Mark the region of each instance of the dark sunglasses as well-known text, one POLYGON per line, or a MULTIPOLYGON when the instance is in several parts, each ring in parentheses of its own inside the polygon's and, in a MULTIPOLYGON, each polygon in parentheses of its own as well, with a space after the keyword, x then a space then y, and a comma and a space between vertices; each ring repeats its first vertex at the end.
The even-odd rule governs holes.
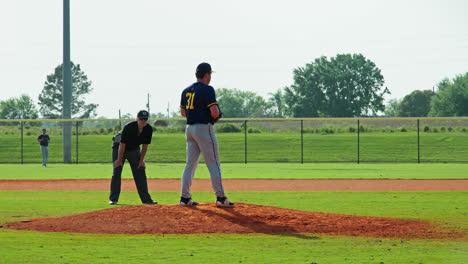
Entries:
POLYGON ((147 121, 149 119, 147 118, 139 118, 139 120, 143 121, 147 121))

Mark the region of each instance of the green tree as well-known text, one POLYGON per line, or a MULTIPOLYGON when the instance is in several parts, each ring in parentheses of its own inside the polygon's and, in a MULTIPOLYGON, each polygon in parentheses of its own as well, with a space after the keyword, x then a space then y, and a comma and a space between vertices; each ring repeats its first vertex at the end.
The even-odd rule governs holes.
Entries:
POLYGON ((123 119, 135 119, 136 121, 136 115, 138 114, 125 113, 127 114, 124 114, 120 117, 123 119))
POLYGON ((385 107, 385 108, 384 112, 385 116, 391 117, 395 117, 396 115, 396 110, 398 106, 401 101, 402 100, 394 99, 390 99, 385 107))
POLYGON ((379 68, 371 61, 367 59, 361 54, 340 54, 329 59, 323 56, 304 66, 294 69, 294 83, 285 89, 285 103, 294 117, 317 117, 321 116, 336 117, 352 117, 364 115, 375 115, 380 111, 384 111, 383 96, 390 93, 387 88, 383 87, 384 83, 384 79, 379 68))
POLYGON ((430 90, 426 90, 422 91, 416 90, 409 94, 405 96, 401 102, 398 105, 396 109, 396 116, 401 117, 426 117, 430 111, 431 105, 431 99, 434 93, 430 90))
POLYGON ((265 99, 253 92, 247 91, 243 91, 236 89, 232 89, 222 88, 216 90, 217 100, 224 117, 229 118, 252 118, 271 117, 271 105, 265 101, 265 99))
POLYGON ((151 113, 150 115, 150 119, 164 119, 169 118, 167 113, 163 113, 160 112, 156 113, 151 113))
MULTIPOLYGON (((40 112, 43 117, 53 119, 62 118, 63 102, 62 97, 63 77, 62 65, 58 65, 55 69, 53 74, 48 75, 43 89, 39 97, 40 112)), ((71 112, 72 118, 88 118, 96 116, 96 110, 99 104, 85 104, 85 96, 91 92, 94 89, 91 87, 92 83, 81 69, 79 64, 75 65, 72 61, 71 65, 72 81, 72 93, 71 112)))
POLYGON ((272 116, 270 117, 275 117, 280 118, 285 116, 285 111, 284 113, 285 108, 284 99, 284 95, 281 89, 280 89, 273 93, 269 93, 270 97, 267 101, 270 107, 270 109, 267 113, 272 116))
POLYGON ((38 119, 38 111, 32 99, 27 95, 22 95, 17 98, 11 98, 0 102, 0 119, 38 119))
POLYGON ((447 116, 468 116, 468 72, 463 75, 456 76, 453 80, 445 79, 440 82, 437 86, 437 92, 433 97, 431 103, 431 109, 428 116, 442 117, 447 116))

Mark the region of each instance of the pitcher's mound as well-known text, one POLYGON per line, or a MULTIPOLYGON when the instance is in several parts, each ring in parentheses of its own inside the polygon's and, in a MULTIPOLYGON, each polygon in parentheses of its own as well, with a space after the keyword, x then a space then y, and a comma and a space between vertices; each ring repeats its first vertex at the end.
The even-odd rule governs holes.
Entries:
POLYGON ((40 219, 25 221, 3 226, 3 228, 25 230, 32 230, 48 232, 100 233, 121 234, 184 234, 207 233, 307 233, 337 235, 383 237, 414 238, 456 238, 463 237, 463 233, 447 230, 435 229, 430 223, 389 218, 347 215, 311 212, 250 204, 238 203, 232 208, 218 208, 213 202, 192 207, 184 207, 177 205, 149 205, 116 207, 82 214, 50 219, 40 219))

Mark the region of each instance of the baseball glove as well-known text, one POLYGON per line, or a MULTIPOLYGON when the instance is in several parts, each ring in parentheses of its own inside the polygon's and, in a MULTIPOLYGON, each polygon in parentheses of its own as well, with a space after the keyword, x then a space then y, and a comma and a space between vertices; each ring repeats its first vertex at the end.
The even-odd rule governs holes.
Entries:
POLYGON ((218 116, 215 120, 214 118, 214 122, 218 122, 220 119, 221 117, 222 119, 222 112, 220 111, 218 116))

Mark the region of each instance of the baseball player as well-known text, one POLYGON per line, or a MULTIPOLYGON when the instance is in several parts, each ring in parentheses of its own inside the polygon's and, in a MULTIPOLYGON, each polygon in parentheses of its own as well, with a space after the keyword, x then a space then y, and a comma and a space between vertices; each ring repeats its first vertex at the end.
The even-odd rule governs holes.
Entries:
POLYGON ((142 110, 137 113, 137 120, 126 124, 122 130, 121 135, 117 134, 114 138, 112 157, 113 161, 113 172, 110 189, 109 204, 113 205, 117 204, 121 189, 121 175, 125 159, 129 161, 136 186, 141 200, 143 204, 157 204, 157 202, 153 201, 148 191, 147 179, 145 170, 146 166, 144 160, 148 147, 151 142, 153 131, 151 125, 148 124, 148 120, 149 112, 142 110), (143 146, 140 152, 141 143, 143 146))
POLYGON ((41 151, 42 157, 42 167, 46 167, 47 165, 48 153, 49 153, 48 149, 48 145, 50 141, 50 137, 46 134, 46 128, 42 129, 42 133, 37 139, 37 140, 40 144, 41 151))
POLYGON ((197 82, 189 86, 182 92, 181 99, 181 115, 185 117, 187 121, 186 132, 186 165, 182 177, 182 186, 181 198, 179 204, 183 206, 195 206, 199 204, 191 199, 190 189, 194 175, 196 169, 199 161, 200 153, 202 153, 210 174, 213 189, 217 198, 216 203, 217 206, 226 207, 234 206, 233 202, 229 201, 225 195, 222 182, 218 144, 213 125, 219 120, 222 116, 216 101, 215 92, 213 87, 208 85, 210 84, 212 71, 210 64, 206 63, 200 63, 196 69, 196 74, 197 82))

